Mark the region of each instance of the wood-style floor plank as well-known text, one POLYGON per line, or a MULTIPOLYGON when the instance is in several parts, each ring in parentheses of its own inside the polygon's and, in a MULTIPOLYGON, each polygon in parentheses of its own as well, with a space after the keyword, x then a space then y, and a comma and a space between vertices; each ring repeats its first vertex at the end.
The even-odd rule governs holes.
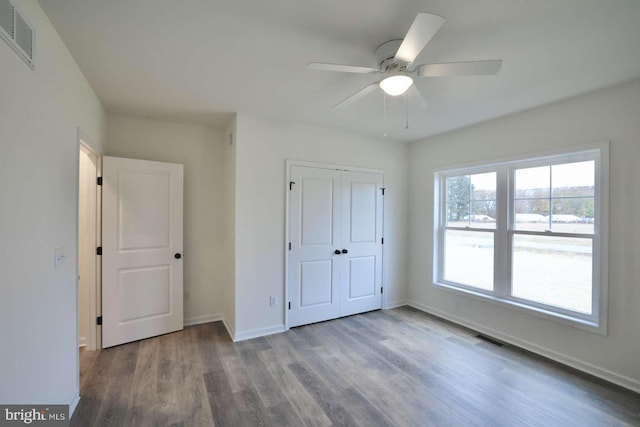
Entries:
POLYGON ((640 426, 640 395, 508 345, 500 347, 477 338, 474 332, 407 307, 386 311, 377 311, 296 328, 284 333, 233 344, 221 322, 197 325, 178 332, 97 352, 80 351, 81 400, 71 421, 71 426, 306 426, 313 427, 350 426, 595 426, 603 425, 640 426))
POLYGON ((109 373, 111 378, 107 387, 94 425, 99 426, 103 426, 124 425, 128 412, 128 405, 132 387, 132 383, 137 361, 137 355, 140 343, 136 342, 126 346, 122 346, 111 349, 116 355, 109 373))
POLYGON ((266 368, 276 384, 282 391, 288 402, 303 421, 305 425, 312 427, 327 427, 332 424, 321 408, 309 394, 307 390, 297 379, 288 366, 295 361, 282 363, 279 354, 272 350, 266 350, 261 352, 260 357, 266 368))
POLYGON ((80 378, 79 376, 80 387, 82 387, 87 378, 91 372, 97 358, 99 352, 93 351, 85 351, 83 347, 80 350, 80 378))
MULTIPOLYGON (((116 353, 110 349, 96 352, 96 356, 93 365, 87 374, 87 378, 83 382, 81 386, 81 399, 75 411, 70 423, 73 426, 85 427, 94 425, 99 413, 100 407, 105 397, 107 387, 115 371, 112 366, 116 353)), ((82 364, 85 358, 81 357, 80 361, 82 364)))

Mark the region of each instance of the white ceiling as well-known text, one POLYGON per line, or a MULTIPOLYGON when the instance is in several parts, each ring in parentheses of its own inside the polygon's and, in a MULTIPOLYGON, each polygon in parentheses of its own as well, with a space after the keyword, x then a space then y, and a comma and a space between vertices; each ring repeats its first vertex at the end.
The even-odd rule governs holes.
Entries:
POLYGON ((410 141, 640 77, 640 0, 324 0, 320 1, 288 0, 43 0, 39 1, 109 112, 220 124, 229 112, 244 112, 274 119, 321 125, 381 137, 387 127, 390 140, 410 141), (424 78, 416 83, 430 106, 422 111, 412 104, 409 109, 410 129, 404 127, 405 108, 401 99, 390 99, 385 126, 381 91, 371 94, 344 110, 333 110, 331 106, 375 80, 376 76, 315 71, 304 68, 311 61, 376 66, 373 52, 381 42, 403 37, 418 11, 439 14, 448 20, 417 59, 415 64, 488 59, 504 59, 503 67, 498 76, 424 78))

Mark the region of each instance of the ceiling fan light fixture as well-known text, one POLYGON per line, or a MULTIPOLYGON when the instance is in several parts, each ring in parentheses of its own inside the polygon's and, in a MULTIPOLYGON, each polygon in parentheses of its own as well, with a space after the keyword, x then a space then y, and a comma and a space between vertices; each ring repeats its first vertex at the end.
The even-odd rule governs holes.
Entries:
POLYGON ((413 83, 413 78, 405 74, 397 74, 388 77, 382 80, 379 84, 380 88, 387 94, 391 96, 398 96, 404 94, 410 87, 413 83))

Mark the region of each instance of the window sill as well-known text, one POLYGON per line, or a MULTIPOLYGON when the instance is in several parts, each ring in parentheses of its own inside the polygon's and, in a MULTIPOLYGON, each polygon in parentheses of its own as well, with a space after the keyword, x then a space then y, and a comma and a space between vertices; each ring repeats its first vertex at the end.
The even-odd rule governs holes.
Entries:
POLYGON ((501 298, 496 296, 474 291, 473 290, 459 287, 445 283, 436 282, 431 285, 435 288, 458 294, 465 295, 477 300, 487 302, 519 312, 531 315, 548 320, 581 329, 601 335, 606 336, 608 332, 602 322, 598 323, 583 319, 569 316, 541 308, 532 306, 515 301, 501 298))

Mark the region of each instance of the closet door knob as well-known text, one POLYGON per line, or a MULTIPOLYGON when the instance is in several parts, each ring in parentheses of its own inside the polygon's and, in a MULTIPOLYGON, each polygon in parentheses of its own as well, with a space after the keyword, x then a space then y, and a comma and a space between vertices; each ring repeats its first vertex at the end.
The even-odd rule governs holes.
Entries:
POLYGON ((179 253, 177 253, 173 256, 177 259, 179 259, 183 256, 179 253))
POLYGON ((346 249, 342 249, 342 254, 347 254, 348 252, 348 250, 346 249))
POLYGON ((334 254, 339 255, 341 254, 340 250, 336 249, 334 252, 334 254))

